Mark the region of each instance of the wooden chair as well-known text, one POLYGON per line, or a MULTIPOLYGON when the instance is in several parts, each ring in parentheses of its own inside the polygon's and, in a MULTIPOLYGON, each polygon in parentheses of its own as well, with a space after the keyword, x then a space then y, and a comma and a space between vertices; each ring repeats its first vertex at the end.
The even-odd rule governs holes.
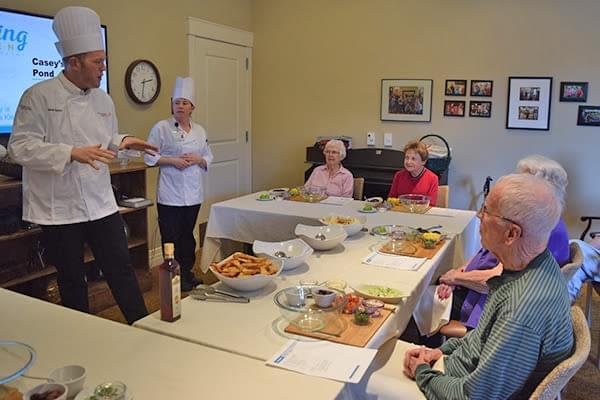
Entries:
POLYGON ((560 399, 560 392, 585 362, 589 354, 591 341, 589 329, 582 311, 579 307, 573 306, 571 309, 574 337, 574 350, 571 356, 556 366, 540 383, 532 394, 529 400, 547 400, 560 399))
POLYGON ((449 186, 447 185, 440 185, 439 187, 438 185, 438 190, 436 203, 436 207, 447 208, 448 208, 449 196, 449 186))
POLYGON ((364 183, 365 181, 364 177, 356 177, 358 178, 354 178, 353 187, 353 198, 356 200, 363 200, 364 187, 364 183))

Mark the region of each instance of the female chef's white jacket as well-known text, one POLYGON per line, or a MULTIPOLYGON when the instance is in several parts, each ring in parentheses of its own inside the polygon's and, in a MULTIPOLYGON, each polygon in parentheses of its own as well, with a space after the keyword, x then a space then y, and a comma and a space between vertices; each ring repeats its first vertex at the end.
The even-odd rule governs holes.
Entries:
MULTIPOLYGON (((156 165, 161 156, 170 157, 177 157, 187 153, 195 153, 206 159, 207 169, 214 158, 208 143, 206 132, 202 126, 191 121, 191 132, 185 133, 181 127, 176 125, 175 119, 171 118, 157 123, 152 129, 147 142, 159 147, 159 155, 145 154, 144 158, 147 165, 151 166, 156 165)), ((182 170, 170 165, 160 165, 157 200, 159 204, 174 206, 188 206, 201 204, 204 200, 203 177, 207 170, 196 164, 182 170)))

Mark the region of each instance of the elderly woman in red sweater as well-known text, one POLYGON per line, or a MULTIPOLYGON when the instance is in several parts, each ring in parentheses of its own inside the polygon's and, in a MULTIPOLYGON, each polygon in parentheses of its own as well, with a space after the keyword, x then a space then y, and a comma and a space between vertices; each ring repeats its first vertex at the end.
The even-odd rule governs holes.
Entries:
POLYGON ((390 191, 387 197, 396 197, 406 194, 419 194, 428 196, 430 199, 430 206, 436 206, 438 187, 438 176, 425 167, 428 157, 428 151, 426 146, 417 140, 413 140, 406 144, 404 148, 404 168, 395 173, 390 191))

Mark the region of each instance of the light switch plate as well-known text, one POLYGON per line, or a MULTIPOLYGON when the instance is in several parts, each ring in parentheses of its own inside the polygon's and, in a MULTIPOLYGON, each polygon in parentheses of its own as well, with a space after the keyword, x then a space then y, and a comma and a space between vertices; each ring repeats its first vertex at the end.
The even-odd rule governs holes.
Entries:
POLYGON ((384 133, 384 147, 392 147, 393 140, 392 139, 392 133, 384 133))
POLYGON ((368 132, 367 135, 367 145, 370 146, 375 146, 376 137, 374 132, 368 132))

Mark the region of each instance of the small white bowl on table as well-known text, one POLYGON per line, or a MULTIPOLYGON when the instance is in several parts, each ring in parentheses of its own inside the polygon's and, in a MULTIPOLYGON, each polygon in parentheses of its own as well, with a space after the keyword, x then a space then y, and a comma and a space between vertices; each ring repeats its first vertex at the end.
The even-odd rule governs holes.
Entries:
POLYGON ((295 229, 295 234, 311 246, 314 250, 328 250, 332 249, 345 240, 347 236, 346 230, 339 225, 313 226, 298 224, 295 229), (325 239, 323 240, 315 238, 319 234, 324 235, 325 239))
POLYGON ((362 216, 357 217, 353 216, 329 215, 318 220, 325 225, 338 225, 342 227, 346 232, 348 236, 352 236, 360 232, 364 227, 367 221, 366 217, 362 216), (352 221, 346 224, 344 221, 352 221))
MULTIPOLYGON (((244 292, 255 291, 264 288, 270 283, 280 274, 283 269, 283 260, 268 257, 277 269, 277 272, 271 275, 258 274, 250 276, 236 277, 228 277, 221 274, 211 264, 210 269, 220 282, 232 289, 244 292)), ((234 256, 230 256, 223 261, 233 257, 234 256)))
POLYGON ((63 393, 60 396, 55 398, 55 400, 66 400, 68 391, 67 386, 63 384, 59 383, 45 383, 37 386, 26 392, 23 397, 24 400, 31 400, 31 397, 37 394, 42 394, 51 391, 59 390, 63 393))
POLYGON ((288 257, 280 259, 283 261, 283 270, 291 270, 296 268, 302 264, 308 256, 309 256, 315 251, 306 242, 301 239, 297 238, 296 239, 280 242, 267 242, 255 240, 253 244, 253 252, 258 256, 267 256, 270 258, 276 258, 275 253, 280 251, 284 252, 288 257))

